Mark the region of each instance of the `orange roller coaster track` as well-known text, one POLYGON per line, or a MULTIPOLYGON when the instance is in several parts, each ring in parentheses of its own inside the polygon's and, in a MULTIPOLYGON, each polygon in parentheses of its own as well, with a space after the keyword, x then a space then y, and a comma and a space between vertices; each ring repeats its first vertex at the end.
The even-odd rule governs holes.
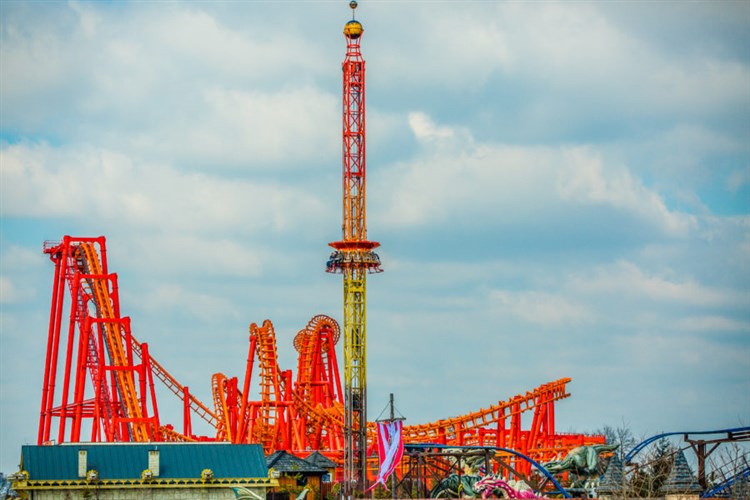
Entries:
MULTIPOLYGON (((344 409, 341 400, 341 389, 334 347, 340 336, 338 324, 329 317, 321 315, 315 317, 294 337, 294 344, 299 354, 296 380, 289 394, 291 374, 278 368, 275 335, 270 321, 265 320, 263 327, 251 326, 251 347, 243 394, 247 394, 256 357, 261 372, 260 400, 252 402, 214 382, 214 394, 217 415, 225 415, 226 426, 234 420, 228 415, 243 414, 242 405, 252 409, 249 420, 258 431, 235 434, 219 432, 219 438, 235 442, 253 442, 262 444, 267 453, 281 449, 302 454, 314 450, 323 450, 332 458, 341 460, 343 451, 344 409)), ((555 430, 555 402, 570 396, 566 389, 571 378, 565 378, 539 386, 533 390, 471 413, 426 424, 406 426, 402 429, 405 444, 429 443, 452 446, 480 446, 510 448, 540 460, 550 460, 576 446, 602 442, 601 437, 576 434, 558 434, 555 430), (525 430, 520 417, 527 412, 531 414, 531 423, 525 430)), ((375 441, 375 425, 368 423, 366 436, 369 448, 375 441)), ((527 467, 527 462, 516 462, 517 469, 524 471, 527 467)), ((236 387, 238 382, 234 379, 226 385, 236 387)))
POLYGON ((238 390, 238 379, 215 374, 213 378, 213 394, 215 410, 218 419, 217 439, 240 443, 260 443, 268 453, 278 449, 293 450, 324 449, 331 450, 341 449, 342 410, 341 389, 335 352, 335 345, 340 336, 338 324, 328 316, 319 315, 312 318, 306 327, 295 336, 294 344, 299 353, 297 380, 293 383, 291 370, 281 370, 278 364, 275 332, 272 324, 268 319, 260 326, 254 323, 250 327, 250 346, 242 392, 238 390), (256 364, 259 372, 259 400, 250 401, 248 397, 256 364))
MULTIPOLYGON (((319 449, 340 463, 344 460, 345 408, 336 347, 342 336, 338 323, 328 316, 316 315, 292 339, 298 355, 296 376, 279 366, 276 333, 270 320, 250 325, 248 354, 243 381, 217 372, 212 378, 213 410, 207 407, 151 357, 147 344, 138 342, 132 334, 128 317, 121 316, 117 275, 108 272, 105 238, 76 238, 65 236, 61 243, 46 243, 44 250, 55 266, 38 436, 39 445, 47 442, 110 441, 182 441, 211 440, 261 444, 267 454, 281 449, 301 454, 319 449), (184 411, 181 431, 161 422, 154 385, 157 380, 182 400, 184 411), (211 436, 195 436, 190 422, 194 415, 206 421, 216 432, 211 436)), ((602 436, 558 434, 555 430, 555 402, 568 397, 567 386, 571 379, 563 378, 483 409, 464 415, 402 428, 405 444, 428 443, 451 446, 480 446, 510 448, 541 461, 553 459, 575 446, 602 442, 602 436), (522 414, 530 414, 530 426, 522 428, 522 414)), ((375 443, 374 423, 365 426, 367 450, 375 443)))
POLYGON ((126 441, 141 442, 161 440, 194 440, 190 430, 190 414, 194 413, 216 427, 216 416, 150 356, 147 344, 138 342, 131 333, 129 318, 121 316, 117 275, 108 272, 105 237, 79 238, 65 236, 60 243, 45 242, 44 251, 55 265, 38 435, 38 443, 52 442, 81 441, 83 429, 88 428, 91 441, 126 441), (161 426, 154 386, 154 376, 182 400, 185 408, 183 433, 176 432, 171 426, 161 426), (57 435, 51 434, 54 420, 58 424, 57 435), (69 311, 67 322, 65 317, 66 303, 69 311))
POLYGON ((38 439, 40 443, 51 441, 51 426, 54 419, 59 421, 57 441, 80 441, 83 422, 88 419, 93 422, 91 426, 91 440, 143 442, 153 439, 158 425, 158 412, 152 397, 152 416, 149 417, 147 384, 152 383, 150 363, 147 346, 141 352, 141 364, 134 364, 129 318, 120 317, 116 274, 108 274, 104 238, 66 238, 58 245, 45 245, 45 251, 56 265, 43 386, 38 439), (65 337, 63 383, 56 384, 61 344, 65 337), (70 295, 70 312, 67 330, 63 327, 64 298, 66 286, 70 295), (87 392, 85 371, 88 371, 92 385, 87 392), (58 400, 56 391, 61 384, 62 390, 58 400), (69 437, 66 437, 66 427, 70 420, 69 437))

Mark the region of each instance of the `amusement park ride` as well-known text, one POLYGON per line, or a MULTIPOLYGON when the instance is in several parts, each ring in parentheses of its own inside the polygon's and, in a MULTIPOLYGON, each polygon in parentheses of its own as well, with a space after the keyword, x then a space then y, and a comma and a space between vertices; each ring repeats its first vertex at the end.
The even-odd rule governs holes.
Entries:
MULTIPOLYGON (((38 442, 129 442, 214 440, 262 444, 265 451, 284 450, 295 452, 320 450, 339 460, 343 458, 345 438, 345 408, 335 347, 341 336, 338 322, 327 316, 317 315, 292 339, 298 356, 296 376, 279 366, 273 324, 268 320, 250 326, 248 359, 243 380, 218 373, 212 376, 213 409, 208 407, 171 375, 149 352, 148 344, 139 342, 131 332, 130 319, 120 313, 117 275, 108 270, 105 237, 81 238, 66 236, 58 243, 46 243, 44 250, 55 266, 38 435, 38 442), (177 427, 161 421, 154 387, 158 380, 181 400, 184 409, 182 425, 177 427), (213 436, 198 436, 192 433, 192 417, 201 418, 216 430, 213 436), (250 387, 255 375, 260 391, 257 399, 250 399, 250 387)), ((428 443, 453 446, 495 446, 514 449, 541 459, 550 459, 575 446, 601 441, 595 437, 555 433, 555 402, 571 395, 565 389, 571 379, 561 379, 472 413, 426 424, 403 426, 403 439, 406 444, 428 443), (526 412, 532 415, 530 427, 523 430, 521 418, 526 412)), ((365 427, 366 442, 371 446, 375 433, 372 423, 365 427)))
MULTIPOLYGON (((343 64, 343 208, 342 240, 329 245, 335 249, 327 264, 327 272, 343 273, 344 327, 344 438, 343 490, 345 499, 349 497, 355 488, 365 489, 367 462, 366 454, 367 442, 366 337, 366 274, 381 272, 379 256, 373 251, 380 243, 367 240, 366 207, 365 62, 360 51, 360 42, 364 27, 353 18, 344 26, 344 33, 347 43, 346 55, 343 64)), ((357 6, 356 0, 350 3, 353 13, 357 6)))
MULTIPOLYGON (((121 313, 117 277, 108 267, 105 237, 83 238, 66 236, 59 242, 45 242, 44 251, 55 265, 37 444, 89 441, 104 442, 218 441, 261 444, 267 454, 280 449, 299 454, 321 451, 342 466, 338 478, 345 494, 364 490, 372 472, 370 453, 375 443, 375 424, 367 421, 366 345, 366 275, 380 272, 380 259, 373 251, 380 244, 367 239, 365 144, 365 62, 360 51, 363 28, 354 18, 343 28, 347 46, 343 70, 343 238, 329 245, 334 248, 326 271, 343 274, 343 333, 334 319, 317 314, 292 340, 298 355, 296 375, 279 367, 274 329, 271 321, 250 325, 247 363, 243 379, 215 373, 211 381, 213 406, 202 403, 187 387, 179 383, 132 333, 130 319, 121 313), (183 412, 181 424, 167 423, 159 412, 155 384, 161 383, 181 401, 183 412), (205 421, 214 432, 206 437, 194 434, 191 420, 196 417, 205 421), (335 346, 343 335, 343 391, 335 346), (251 387, 259 386, 259 394, 251 395, 251 387)), ((541 461, 555 460, 574 447, 605 442, 603 437, 555 432, 555 403, 569 396, 566 378, 544 384, 532 390, 471 413, 426 424, 403 426, 402 435, 404 444, 457 447, 484 446, 508 451, 507 460, 519 472, 529 472, 530 464, 516 459, 519 454, 541 461)))

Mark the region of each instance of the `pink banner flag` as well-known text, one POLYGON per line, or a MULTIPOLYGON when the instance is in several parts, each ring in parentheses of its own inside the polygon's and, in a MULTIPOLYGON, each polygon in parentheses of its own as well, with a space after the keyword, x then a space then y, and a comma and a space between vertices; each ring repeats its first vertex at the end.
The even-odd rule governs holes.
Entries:
POLYGON ((378 475, 375 482, 365 491, 369 491, 375 488, 377 484, 381 484, 387 489, 386 481, 398 465, 401 460, 404 449, 404 444, 402 438, 402 421, 397 420, 390 422, 378 422, 377 426, 378 434, 378 452, 380 463, 378 475))

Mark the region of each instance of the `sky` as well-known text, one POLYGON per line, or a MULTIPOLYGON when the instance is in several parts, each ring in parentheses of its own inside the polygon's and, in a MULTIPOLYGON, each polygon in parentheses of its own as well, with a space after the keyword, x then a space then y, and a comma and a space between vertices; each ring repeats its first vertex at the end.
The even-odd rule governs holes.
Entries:
MULTIPOLYGON (((556 404, 556 426, 560 432, 592 432, 605 426, 626 427, 642 438, 661 432, 711 430, 750 425, 750 2, 507 2, 362 0, 356 13, 365 30, 361 48, 367 63, 367 207, 369 239, 377 241, 385 272, 368 278, 367 368, 369 417, 375 419, 393 392, 397 411, 412 425, 465 414, 566 376, 571 396, 556 404)), ((0 2, 0 472, 17 471, 21 444, 36 444, 53 269, 41 246, 64 236, 106 236, 110 271, 118 274, 122 314, 131 317, 133 333, 177 380, 211 405, 211 374, 244 375, 249 323, 274 322, 281 368, 297 369, 292 337, 317 313, 342 319, 342 276, 324 273, 330 242, 341 239, 341 65, 346 47, 341 28, 352 17, 347 1, 23 2, 0 2)), ((180 426, 181 410, 160 399, 161 420, 180 426)))

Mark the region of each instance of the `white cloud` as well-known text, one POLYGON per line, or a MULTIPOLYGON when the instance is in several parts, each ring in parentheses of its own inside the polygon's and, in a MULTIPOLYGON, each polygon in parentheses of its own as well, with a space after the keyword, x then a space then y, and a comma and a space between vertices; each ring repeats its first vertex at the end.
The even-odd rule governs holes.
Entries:
POLYGON ((13 283, 9 278, 4 276, 0 276, 0 304, 4 304, 16 302, 18 301, 18 295, 15 287, 13 283))
POLYGON ((270 182, 221 178, 195 172, 181 172, 169 166, 145 163, 114 151, 84 147, 78 149, 69 147, 55 148, 45 144, 18 144, 5 147, 0 152, 3 169, 2 197, 6 216, 73 217, 116 221, 137 227, 168 228, 194 231, 230 228, 242 232, 261 230, 279 231, 303 226, 310 221, 317 221, 328 209, 318 197, 304 189, 270 182))
POLYGON ((475 144, 467 131, 438 125, 424 113, 410 113, 409 122, 415 137, 424 143, 425 149, 410 162, 393 165, 383 175, 381 182, 388 186, 391 198, 385 217, 392 225, 431 224, 461 217, 478 217, 490 214, 512 214, 516 220, 523 220, 531 214, 538 219, 541 208, 572 211, 576 205, 590 205, 593 212, 597 206, 607 206, 637 219, 645 227, 656 226, 665 234, 672 236, 685 236, 697 226, 694 216, 670 210, 660 194, 648 188, 625 167, 609 164, 594 147, 516 147, 499 144, 475 144))
POLYGON ((382 216, 389 225, 405 225, 445 223, 446 218, 459 218, 478 212, 489 213, 512 207, 515 211, 534 210, 529 198, 549 191, 551 185, 535 182, 551 168, 549 151, 542 148, 526 150, 522 148, 490 145, 471 145, 472 139, 457 141, 453 139, 467 135, 462 131, 457 131, 449 127, 436 125, 430 118, 422 114, 412 114, 409 120, 416 136, 425 141, 424 148, 417 157, 408 162, 389 166, 375 182, 389 187, 385 190, 390 196, 386 212, 382 216))
POLYGON ((97 14, 94 10, 89 8, 77 1, 70 1, 68 4, 71 9, 79 16, 80 27, 82 32, 88 37, 93 37, 96 33, 98 28, 101 23, 101 16, 97 14))
POLYGON ((542 67, 549 78, 563 78, 563 85, 572 83, 581 84, 585 75, 595 81, 612 78, 612 72, 624 73, 624 69, 618 64, 634 62, 639 48, 637 41, 617 29, 594 6, 586 4, 567 4, 555 3, 540 5, 531 9, 509 4, 500 10, 506 15, 504 28, 512 34, 512 45, 516 56, 514 60, 526 71, 533 71, 536 75, 542 67), (534 36, 528 36, 528 29, 533 29, 534 36))
POLYGON ((72 3, 69 11, 62 5, 56 5, 57 19, 41 18, 26 28, 23 9, 14 10, 8 21, 2 47, 3 71, 14 76, 3 81, 4 120, 54 136, 96 143, 117 150, 127 149, 130 155, 158 153, 165 162, 218 167, 267 168, 270 161, 299 170, 337 153, 338 114, 334 87, 323 92, 308 77, 324 66, 316 45, 302 41, 299 33, 253 31, 256 21, 240 32, 227 26, 203 10, 172 4, 129 10, 119 17, 113 10, 90 4, 72 3), (295 79, 295 74, 308 75, 303 79, 295 79))
POLYGON ((46 259, 42 254, 42 247, 41 242, 38 246, 32 249, 15 244, 4 244, 0 258, 0 305, 22 305, 33 301, 37 296, 40 272, 46 269, 46 259))
MULTIPOLYGON (((528 141, 602 135, 604 141, 628 139, 636 129, 641 131, 639 140, 656 135, 661 127, 670 125, 675 117, 691 125, 729 113, 737 118, 750 100, 750 66, 716 51, 702 51, 705 40, 691 39, 692 33, 673 34, 678 18, 659 26, 655 38, 644 37, 638 14, 630 22, 622 22, 623 16, 607 6, 582 3, 550 3, 518 4, 513 2, 463 6, 460 14, 450 5, 411 6, 411 11, 401 19, 389 19, 389 38, 374 40, 381 51, 373 54, 387 75, 376 76, 398 96, 402 91, 421 104, 425 95, 451 92, 452 98, 432 102, 433 109, 443 113, 472 115, 475 127, 487 127, 482 119, 491 114, 495 119, 482 134, 519 136, 528 141), (456 110, 454 98, 467 105, 465 110, 456 110), (414 26, 424 27, 415 41, 414 26), (495 116, 487 108, 499 110, 495 116)), ((674 14, 659 1, 660 15, 667 17, 674 14)), ((732 129, 732 138, 740 143, 744 137, 732 129)), ((691 20, 697 16, 701 6, 693 6, 691 20)), ((641 8, 638 12, 654 11, 641 8)))
POLYGON ((688 103, 692 103, 692 112, 698 111, 708 114, 713 114, 715 110, 729 107, 740 102, 747 102, 750 97, 750 92, 746 84, 750 77, 750 68, 733 61, 699 60, 683 62, 677 65, 667 63, 660 68, 653 67, 650 80, 656 90, 652 103, 657 105, 657 97, 663 99, 661 106, 668 106, 675 109, 688 103))
POLYGON ((529 323, 550 326, 576 325, 593 322, 597 315, 585 305, 562 296, 545 292, 532 291, 514 292, 502 290, 494 290, 489 293, 490 305, 498 308, 497 314, 502 314, 516 316, 529 323))
POLYGON ((408 116, 409 125, 413 133, 417 140, 422 141, 440 140, 453 139, 456 135, 454 129, 445 126, 441 127, 437 126, 425 113, 415 112, 410 112, 408 116))
MULTIPOLYGON (((223 316, 237 317, 241 314, 236 308, 236 304, 227 299, 187 289, 176 284, 165 283, 152 290, 147 291, 143 296, 141 302, 143 310, 155 312, 156 310, 161 314, 178 314, 183 317, 193 317, 203 320, 215 320, 223 316)), ((148 339, 141 338, 141 342, 148 339)))
MULTIPOLYGON (((209 89, 203 94, 209 109, 208 115, 199 127, 192 127, 187 130, 187 150, 203 162, 218 161, 240 166, 245 168, 272 163, 290 165, 293 170, 302 170, 312 164, 335 155, 339 147, 337 140, 338 122, 336 98, 311 87, 301 88, 292 87, 269 93, 246 92, 216 88, 209 89)), ((169 142, 173 144, 179 139, 173 136, 169 142)), ((170 144, 158 146, 171 149, 170 144)))
POLYGON ((640 298, 651 301, 670 302, 702 307, 741 306, 745 300, 734 291, 715 288, 703 285, 688 277, 676 277, 674 272, 655 272, 647 270, 632 262, 622 260, 610 265, 597 267, 588 275, 581 275, 571 280, 572 287, 580 292, 597 295, 605 293, 622 298, 640 298))
POLYGON ((35 248, 31 249, 17 244, 11 244, 5 247, 0 257, 0 263, 6 272, 16 272, 20 271, 22 275, 35 269, 38 269, 44 265, 40 263, 39 258, 42 247, 42 242, 35 248))
POLYGON ((730 346, 716 343, 711 341, 710 337, 685 337, 661 335, 657 332, 645 331, 617 339, 618 349, 622 349, 622 357, 632 362, 632 370, 643 369, 654 371, 660 366, 664 369, 672 371, 671 377, 677 372, 675 362, 684 363, 693 367, 706 367, 710 365, 712 370, 721 370, 722 365, 730 377, 750 367, 750 362, 746 356, 746 348, 734 348, 730 346))
POLYGON ((749 184, 750 184, 750 167, 747 168, 735 170, 731 172, 727 180, 727 189, 732 193, 737 193, 741 189, 749 184))
POLYGON ((511 34, 509 43, 514 49, 514 60, 519 62, 519 70, 529 75, 545 75, 544 86, 553 81, 556 91, 566 89, 586 98, 575 100, 588 110, 587 101, 606 106, 605 112, 615 108, 627 116, 642 116, 675 113, 686 116, 713 115, 719 110, 726 110, 750 99, 750 90, 746 84, 750 76, 750 68, 735 61, 712 59, 686 51, 678 56, 635 36, 637 31, 616 23, 616 17, 608 18, 606 11, 590 4, 554 4, 537 5, 531 8, 505 7, 513 13, 504 17, 508 23, 514 23, 517 28, 504 26, 511 34), (529 30, 536 36, 528 37, 529 30))
POLYGON ((685 331, 706 332, 739 332, 750 333, 750 321, 738 320, 722 316, 694 316, 680 320, 677 327, 685 331))
POLYGON ((123 248, 114 248, 109 250, 118 256, 122 266, 151 278, 160 280, 170 276, 200 275, 205 279, 245 279, 256 278, 262 274, 271 252, 268 247, 260 242, 253 245, 242 245, 248 240, 237 237, 232 238, 208 236, 197 232, 170 232, 162 237, 155 238, 148 233, 138 233, 132 240, 127 249, 123 248))
POLYGON ((384 31, 366 33, 367 52, 384 72, 372 76, 384 85, 418 84, 427 89, 434 87, 459 89, 469 92, 483 85, 494 71, 511 65, 517 56, 503 28, 503 17, 483 8, 486 15, 478 23, 476 7, 467 4, 461 12, 435 3, 427 10, 415 4, 405 4, 399 9, 400 15, 392 16, 393 11, 373 8, 376 18, 373 23, 365 22, 365 30, 387 29, 387 36, 383 36, 384 31), (391 81, 384 79, 384 74, 399 76, 391 81), (385 17, 385 22, 379 23, 379 17, 385 17), (416 32, 420 33, 418 37, 412 36, 416 32))
POLYGON ((696 219, 692 216, 669 210, 659 194, 647 188, 625 168, 606 168, 602 163, 602 159, 587 149, 575 148, 564 151, 569 160, 564 163, 567 168, 560 171, 557 183, 557 191, 562 200, 569 201, 574 203, 601 204, 609 205, 641 216, 644 221, 653 221, 662 226, 668 233, 683 236, 696 227, 696 219))

